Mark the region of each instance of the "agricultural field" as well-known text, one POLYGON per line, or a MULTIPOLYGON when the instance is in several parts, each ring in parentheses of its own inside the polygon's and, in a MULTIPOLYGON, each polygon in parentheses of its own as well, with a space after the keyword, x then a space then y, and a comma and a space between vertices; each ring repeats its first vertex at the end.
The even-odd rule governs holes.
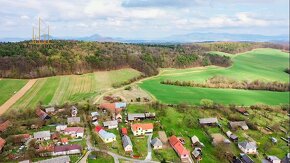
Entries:
POLYGON ((140 72, 132 69, 120 69, 122 70, 107 71, 103 71, 81 75, 76 75, 58 76, 43 78, 38 79, 32 88, 20 99, 11 107, 15 109, 33 108, 40 103, 44 105, 59 105, 63 104, 67 102, 78 102, 84 100, 90 100, 105 91, 111 89, 113 84, 124 82, 140 75, 140 72))
POLYGON ((289 54, 276 49, 255 49, 255 50, 244 53, 234 55, 232 58, 233 62, 232 66, 228 68, 217 67, 213 66, 199 68, 179 69, 162 69, 159 76, 143 81, 139 86, 150 93, 163 103, 178 103, 199 104, 201 99, 210 99, 216 102, 226 104, 250 105, 260 103, 272 105, 286 104, 289 103, 289 92, 275 92, 255 90, 222 89, 212 88, 182 87, 181 86, 167 85, 160 84, 161 81, 168 80, 177 81, 175 80, 184 81, 189 81, 202 82, 214 76, 223 76, 237 80, 246 80, 250 81, 259 80, 268 82, 272 81, 289 82, 289 75, 283 71, 288 67, 289 54))
POLYGON ((24 80, 8 79, 0 79, 0 106, 12 96, 14 95, 14 92, 16 92, 20 90, 27 82, 29 80, 24 80))

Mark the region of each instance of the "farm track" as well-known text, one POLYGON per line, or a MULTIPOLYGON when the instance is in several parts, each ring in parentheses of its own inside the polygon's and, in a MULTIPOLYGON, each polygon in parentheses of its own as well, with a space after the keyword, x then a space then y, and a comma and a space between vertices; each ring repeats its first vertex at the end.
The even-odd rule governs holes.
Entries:
POLYGON ((31 88, 35 83, 37 80, 38 79, 32 79, 28 81, 26 85, 22 88, 14 95, 2 105, 1 104, 0 111, 0 115, 4 113, 6 111, 15 103, 31 88))

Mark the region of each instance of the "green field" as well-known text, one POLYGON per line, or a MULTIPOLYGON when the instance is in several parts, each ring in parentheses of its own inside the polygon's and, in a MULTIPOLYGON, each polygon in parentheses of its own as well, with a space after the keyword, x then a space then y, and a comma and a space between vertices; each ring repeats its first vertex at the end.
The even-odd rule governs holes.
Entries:
POLYGON ((6 79, 0 79, 0 106, 4 103, 13 95, 14 95, 14 92, 16 92, 22 88, 27 82, 27 80, 22 80, 6 79))
POLYGON ((27 108, 32 108, 41 103, 45 105, 50 105, 63 104, 67 102, 75 102, 92 99, 97 95, 111 88, 112 84, 126 81, 141 74, 137 71, 132 69, 123 69, 121 70, 107 71, 103 71, 81 75, 76 75, 58 76, 38 79, 32 88, 19 100, 11 107, 14 108, 20 109, 27 108))
POLYGON ((289 54, 278 50, 270 49, 257 49, 252 51, 236 55, 232 57, 233 63, 232 67, 226 68, 209 66, 204 68, 176 69, 162 69, 160 76, 145 81, 139 85, 142 89, 146 90, 162 102, 167 103, 180 103, 199 104, 201 99, 210 99, 216 102, 226 104, 230 104, 249 105, 258 103, 262 103, 272 105, 277 105, 283 103, 289 103, 289 92, 281 92, 259 91, 248 90, 226 89, 203 88, 181 87, 182 86, 163 85, 159 82, 167 79, 171 80, 204 82, 207 79, 216 75, 220 75, 239 80, 247 80, 252 81, 257 79, 265 81, 274 81, 289 82, 289 75, 283 71, 288 67, 289 54))

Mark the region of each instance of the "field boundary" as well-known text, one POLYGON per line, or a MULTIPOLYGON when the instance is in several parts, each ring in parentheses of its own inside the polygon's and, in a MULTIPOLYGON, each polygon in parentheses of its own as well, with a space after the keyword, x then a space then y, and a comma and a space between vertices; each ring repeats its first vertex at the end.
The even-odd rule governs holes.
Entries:
POLYGON ((28 81, 24 87, 23 87, 16 93, 2 105, 0 107, 0 115, 2 115, 4 113, 15 103, 32 87, 35 83, 38 80, 36 79, 32 79, 28 81))

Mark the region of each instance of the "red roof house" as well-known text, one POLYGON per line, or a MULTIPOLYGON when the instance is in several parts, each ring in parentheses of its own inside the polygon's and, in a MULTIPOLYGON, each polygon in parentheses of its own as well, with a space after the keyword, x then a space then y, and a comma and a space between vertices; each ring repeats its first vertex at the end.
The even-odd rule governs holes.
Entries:
POLYGON ((12 136, 14 144, 15 143, 23 143, 30 139, 32 136, 29 134, 17 134, 19 135, 14 135, 12 136))
POLYGON ((68 144, 68 138, 61 138, 61 143, 64 144, 68 144))
POLYGON ((0 124, 0 132, 4 132, 10 125, 10 121, 8 120, 6 120, 6 121, 0 124))
POLYGON ((0 137, 0 152, 2 150, 6 142, 5 140, 0 137))
POLYGON ((50 117, 47 113, 42 110, 38 108, 39 109, 35 109, 37 110, 35 111, 37 116, 42 120, 49 119, 50 119, 50 117))
POLYGON ((96 132, 98 132, 103 129, 101 126, 96 126, 95 129, 96 132))
POLYGON ((116 107, 115 103, 103 103, 98 106, 102 109, 104 109, 112 113, 118 114, 119 113, 122 111, 122 108, 116 108, 116 107))
POLYGON ((128 128, 123 128, 121 129, 122 135, 127 135, 128 134, 127 129, 128 128))
POLYGON ((169 139, 169 142, 172 147, 177 153, 181 159, 187 159, 189 157, 189 153, 190 153, 182 144, 178 139, 177 137, 173 135, 173 137, 172 135, 169 139))

